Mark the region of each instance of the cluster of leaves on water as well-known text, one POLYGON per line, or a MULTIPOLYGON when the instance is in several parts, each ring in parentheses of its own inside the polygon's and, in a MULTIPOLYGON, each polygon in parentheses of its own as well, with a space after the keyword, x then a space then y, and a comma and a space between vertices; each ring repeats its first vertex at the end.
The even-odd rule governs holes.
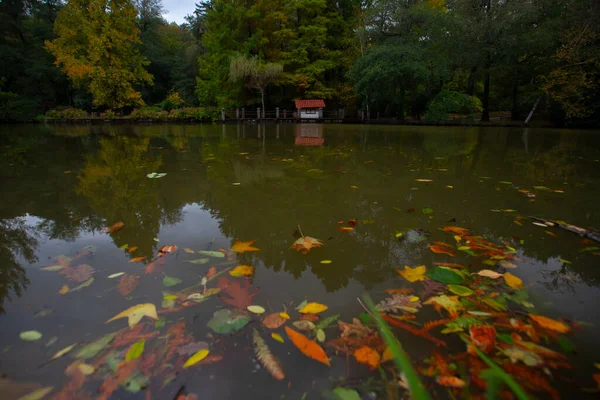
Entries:
MULTIPOLYGON (((233 333, 247 335, 256 359, 275 380, 291 379, 290 364, 281 361, 275 354, 291 353, 292 358, 305 357, 323 368, 351 360, 371 371, 378 370, 385 381, 388 394, 408 390, 414 399, 424 399, 439 391, 447 391, 450 397, 461 397, 467 392, 476 399, 484 395, 522 399, 538 396, 558 397, 556 382, 562 371, 572 367, 565 354, 575 349, 568 336, 579 327, 575 322, 541 315, 529 301, 526 286, 519 276, 517 251, 510 242, 494 243, 461 227, 446 226, 441 229, 449 235, 448 242, 436 241, 427 246, 438 260, 431 265, 405 266, 397 271, 404 285, 386 290, 387 296, 374 303, 366 297, 365 313, 344 321, 325 304, 309 299, 294 304, 294 299, 276 310, 255 300, 258 290, 252 283, 257 270, 251 265, 235 265, 236 254, 261 251, 252 241, 235 241, 230 248, 216 251, 184 249, 185 257, 175 245, 162 246, 155 257, 143 267, 144 275, 161 274, 164 290, 160 305, 149 300, 125 307, 105 322, 112 332, 84 342, 73 343, 54 354, 46 364, 65 357, 71 358, 65 370, 68 381, 63 387, 32 387, 31 398, 41 398, 53 392, 53 398, 86 399, 92 397, 89 384, 96 381, 98 398, 107 398, 121 390, 136 392, 145 389, 161 398, 162 388, 185 370, 218 362, 228 356, 226 344, 233 333), (163 272, 165 258, 178 254, 193 262, 196 253, 209 260, 197 265, 222 260, 227 262, 210 266, 191 287, 180 288, 184 280, 175 276, 176 271, 163 272), (184 321, 169 316, 194 307, 215 307, 212 317, 206 321, 210 342, 200 341, 190 333, 184 321), (403 331, 430 343, 433 349, 428 357, 412 363, 389 327, 403 331), (476 260, 468 266, 451 261, 460 251, 476 260), (465 344, 457 347, 448 345, 452 336, 465 344), (431 308, 439 314, 439 319, 428 318, 431 308)), ((59 256, 43 270, 60 274, 68 281, 82 283, 79 287, 58 292, 64 295, 91 285, 96 271, 92 266, 76 262, 96 250, 87 246, 73 257, 59 256)), ((109 274, 121 296, 130 296, 141 281, 141 270, 109 274)), ((289 248, 305 256, 323 246, 323 242, 298 232, 300 237, 289 248)), ((360 385, 347 384, 333 390, 333 395, 343 399, 358 399, 363 394, 360 385)), ((23 341, 39 341, 44 333, 32 330, 19 334, 23 341)), ((357 221, 341 222, 342 227, 356 229, 357 221)), ((124 226, 116 224, 106 230, 113 233, 124 226)), ((600 373, 593 376, 600 389, 600 373)))

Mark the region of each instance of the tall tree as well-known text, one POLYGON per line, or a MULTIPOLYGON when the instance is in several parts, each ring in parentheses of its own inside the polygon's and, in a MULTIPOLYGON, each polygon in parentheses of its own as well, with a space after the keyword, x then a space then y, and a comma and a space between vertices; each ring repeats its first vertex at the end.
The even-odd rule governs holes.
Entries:
POLYGON ((277 83, 281 78, 283 66, 275 63, 266 63, 262 61, 256 56, 248 58, 241 56, 232 58, 230 66, 230 78, 235 82, 242 82, 249 88, 257 90, 261 95, 263 115, 265 111, 265 103, 264 99, 265 95, 266 87, 271 84, 277 83))
POLYGON ((135 85, 152 82, 152 77, 145 69, 149 62, 140 54, 137 46, 140 42, 139 33, 136 23, 137 11, 130 0, 71 0, 60 12, 55 24, 56 39, 46 42, 46 46, 56 58, 56 62, 76 85, 84 86, 93 96, 95 105, 118 109, 128 106, 140 106, 144 104, 140 92, 136 90, 135 85))

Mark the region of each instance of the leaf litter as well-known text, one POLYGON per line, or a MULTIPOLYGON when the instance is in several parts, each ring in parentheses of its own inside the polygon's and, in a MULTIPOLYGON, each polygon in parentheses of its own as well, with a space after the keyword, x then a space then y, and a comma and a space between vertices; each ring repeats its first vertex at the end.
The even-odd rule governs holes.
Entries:
MULTIPOLYGON (((69 354, 78 361, 68 368, 71 380, 58 394, 72 398, 84 388, 79 382, 99 368, 105 368, 108 373, 98 391, 103 398, 121 388, 135 392, 145 388, 152 379, 179 372, 198 364, 206 365, 223 359, 223 355, 214 353, 214 343, 196 341, 185 329, 185 321, 165 322, 163 313, 176 312, 218 296, 222 303, 206 324, 216 334, 226 335, 243 330, 250 334, 256 357, 270 375, 277 380, 285 379, 282 364, 273 354, 257 328, 269 332, 275 346, 294 346, 304 356, 327 366, 342 359, 336 355, 346 355, 373 370, 393 358, 379 332, 368 325, 372 318, 366 313, 348 323, 339 320, 339 314, 327 315, 328 305, 305 300, 297 305, 294 317, 287 309, 262 316, 266 309, 252 302, 257 292, 250 279, 257 272, 250 265, 240 265, 234 268, 219 265, 210 267, 197 285, 174 292, 166 292, 160 311, 152 302, 131 306, 107 320, 107 324, 127 317, 128 326, 86 344, 72 344, 55 353, 52 360, 69 354), (247 332, 251 320, 262 322, 247 332), (278 331, 282 327, 290 341, 285 341, 278 331), (161 340, 171 344, 166 349, 161 340)), ((516 250, 507 244, 496 244, 459 227, 447 226, 442 229, 450 235, 455 246, 442 242, 432 242, 428 247, 439 257, 456 256, 458 250, 478 261, 466 266, 437 259, 432 266, 405 267, 398 272, 408 286, 386 290, 392 295, 380 300, 377 310, 391 326, 436 344, 433 356, 418 362, 421 373, 432 378, 434 383, 449 390, 456 390, 469 385, 473 393, 485 393, 485 379, 465 380, 461 372, 463 367, 477 378, 483 367, 474 348, 495 357, 530 392, 556 393, 545 377, 546 371, 570 367, 568 360, 560 353, 540 345, 555 342, 572 352, 573 346, 564 346, 575 325, 569 322, 535 314, 509 313, 510 302, 530 308, 526 290, 518 274, 516 250), (465 335, 471 343, 461 352, 442 355, 448 335, 465 335), (421 321, 421 311, 431 307, 439 313, 439 319, 421 321), (506 268, 517 269, 515 274, 504 272, 506 268)), ((95 269, 87 264, 71 265, 76 257, 58 257, 44 270, 57 272, 68 280, 90 286, 95 269)), ((230 250, 197 252, 208 258, 224 258, 236 253, 259 251, 251 241, 243 242, 237 240, 230 250)), ((132 294, 142 278, 134 273, 114 273, 109 278, 120 277, 118 288, 123 297, 132 294)), ((291 248, 304 254, 323 245, 320 240, 302 235, 300 230, 300 236, 291 248)), ((176 252, 177 246, 169 245, 161 248, 149 265, 159 265, 160 258, 176 252)), ((180 284, 184 280, 164 274, 163 283, 168 287, 180 284)), ((24 340, 38 340, 38 332, 23 332, 24 340)), ((184 252, 192 254, 193 250, 185 248, 184 252)))

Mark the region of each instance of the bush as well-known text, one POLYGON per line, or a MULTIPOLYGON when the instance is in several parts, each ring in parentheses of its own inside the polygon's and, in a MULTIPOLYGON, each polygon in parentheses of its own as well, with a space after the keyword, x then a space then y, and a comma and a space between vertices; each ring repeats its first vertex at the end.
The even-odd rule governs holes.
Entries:
POLYGON ((449 113, 468 114, 474 113, 482 110, 482 106, 481 102, 477 97, 468 95, 454 91, 442 91, 429 103, 425 118, 427 122, 437 123, 447 121, 449 113))
POLYGON ((164 111, 157 107, 144 107, 139 109, 135 109, 131 112, 127 118, 135 120, 155 120, 166 119, 168 115, 168 112, 164 111))
POLYGON ((179 108, 184 104, 184 100, 181 97, 178 92, 172 91, 170 91, 166 99, 161 103, 161 106, 162 110, 169 111, 179 108))
POLYGON ((195 108, 187 107, 179 110, 172 110, 169 114, 169 119, 175 119, 191 121, 214 121, 220 119, 220 111, 216 108, 205 108, 199 107, 195 108))
POLYGON ((90 115, 85 111, 80 109, 74 108, 61 108, 57 109, 50 110, 45 114, 46 119, 64 120, 85 119, 90 118, 90 115))

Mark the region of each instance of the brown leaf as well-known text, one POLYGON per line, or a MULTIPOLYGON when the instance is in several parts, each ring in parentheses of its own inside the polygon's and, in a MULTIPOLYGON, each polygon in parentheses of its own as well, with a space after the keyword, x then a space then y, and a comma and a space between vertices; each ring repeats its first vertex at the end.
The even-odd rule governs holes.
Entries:
POLYGON ((83 282, 87 280, 94 275, 95 271, 90 265, 86 264, 81 264, 76 266, 62 269, 59 273, 65 276, 68 280, 75 282, 83 282))
POLYGON ((135 275, 131 275, 127 274, 122 276, 120 280, 118 285, 119 291, 123 296, 126 296, 133 292, 139 283, 140 276, 135 275))
POLYGON ((295 241, 291 248, 305 255, 313 248, 322 247, 323 243, 319 240, 308 236, 303 236, 295 241))
POLYGON ((276 312, 269 315, 264 318, 263 317, 262 323, 264 326, 270 329, 275 329, 280 327, 285 324, 286 320, 286 319, 280 316, 280 313, 276 312))
POLYGON ((252 299, 256 293, 255 291, 250 294, 250 283, 248 279, 242 279, 228 280, 225 276, 219 280, 217 287, 221 288, 221 293, 220 297, 222 301, 235 307, 242 310, 246 310, 248 306, 252 305, 252 299))
POLYGON ((212 277, 216 274, 217 270, 215 267, 210 267, 205 276, 207 278, 205 279, 210 279, 212 277))
POLYGON ((120 230, 124 227, 124 223, 120 221, 115 223, 109 227, 103 228, 102 231, 105 232, 112 233, 116 232, 120 230))

